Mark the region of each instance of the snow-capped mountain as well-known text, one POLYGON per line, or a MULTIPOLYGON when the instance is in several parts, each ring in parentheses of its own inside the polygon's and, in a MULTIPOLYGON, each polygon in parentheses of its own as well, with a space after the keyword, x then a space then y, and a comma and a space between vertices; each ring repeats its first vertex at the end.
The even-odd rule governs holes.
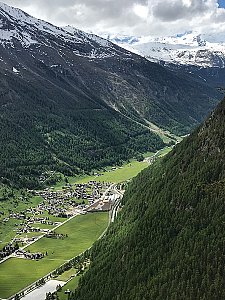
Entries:
POLYGON ((33 17, 21 10, 7 5, 3 3, 0 3, 0 44, 7 48, 12 48, 21 46, 24 48, 28 48, 32 46, 39 47, 42 45, 49 47, 53 46, 55 37, 62 48, 69 47, 78 55, 93 59, 94 58, 100 58, 109 57, 120 54, 119 48, 116 49, 115 45, 108 41, 93 34, 89 34, 69 26, 63 28, 55 26, 49 23, 33 17))
MULTIPOLYGON (((203 111, 208 112, 215 104, 210 98, 216 95, 212 88, 203 86, 197 88, 197 83, 191 78, 179 78, 180 84, 176 87, 177 91, 174 95, 174 88, 177 84, 177 74, 163 68, 157 64, 153 64, 144 58, 126 50, 108 40, 69 26, 61 28, 31 16, 19 9, 0 3, 0 70, 3 74, 3 77, 8 75, 10 79, 22 80, 36 86, 37 91, 40 87, 40 80, 43 93, 45 90, 49 98, 49 92, 52 88, 51 98, 54 94, 54 103, 61 105, 58 95, 63 95, 65 101, 71 100, 69 106, 73 107, 77 106, 87 108, 94 103, 97 109, 104 107, 122 115, 143 122, 150 122, 166 128, 183 126, 183 119, 186 127, 191 126, 201 120, 203 111), (203 105, 199 116, 193 108, 193 104, 196 103, 193 97, 193 85, 198 94, 198 99, 202 99, 201 105, 203 105), (179 110, 184 110, 183 114, 178 114, 179 110), (171 103, 176 102, 176 108, 171 103), (207 88, 209 92, 207 97, 206 92, 207 88)), ((128 39, 130 43, 135 44, 139 41, 133 37, 128 39)))
POLYGON ((55 170, 68 175, 84 170, 88 171, 119 162, 133 156, 141 151, 153 151, 161 140, 150 131, 164 130, 183 135, 200 122, 215 106, 220 95, 211 86, 188 73, 178 73, 130 52, 107 40, 71 27, 60 28, 32 17, 20 10, 0 3, 0 140, 0 173, 2 177, 24 185, 24 182, 33 185, 33 180, 30 176, 34 169, 36 176, 47 170, 55 170))
POLYGON ((175 36, 158 38, 146 37, 133 38, 123 37, 112 37, 112 41, 129 50, 139 54, 147 58, 152 61, 164 61, 167 63, 172 63, 186 65, 191 65, 203 67, 215 67, 224 68, 225 64, 225 37, 217 35, 201 34, 194 32, 188 32, 186 33, 175 36))

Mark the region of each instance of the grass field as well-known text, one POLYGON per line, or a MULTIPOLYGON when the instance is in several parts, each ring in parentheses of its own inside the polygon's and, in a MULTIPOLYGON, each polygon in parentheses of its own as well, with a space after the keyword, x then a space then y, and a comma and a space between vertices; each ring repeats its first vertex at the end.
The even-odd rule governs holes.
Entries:
POLYGON ((77 288, 80 277, 81 276, 76 276, 78 277, 75 277, 64 286, 63 285, 62 291, 58 292, 57 293, 57 294, 59 298, 59 300, 66 300, 68 299, 68 295, 64 293, 68 288, 70 291, 74 291, 77 288))
POLYGON ((169 153, 173 148, 172 146, 170 147, 166 147, 159 151, 159 153, 158 157, 162 157, 169 153))
POLYGON ((94 213, 76 217, 57 229, 58 233, 68 234, 68 237, 63 240, 51 239, 43 238, 38 241, 29 247, 31 252, 48 252, 47 256, 41 260, 37 261, 33 261, 21 259, 10 259, 0 265, 0 298, 7 298, 53 270, 62 264, 67 260, 79 254, 90 247, 98 238, 107 226, 108 222, 108 213, 94 213))
POLYGON ((143 157, 146 158, 154 155, 154 152, 147 152, 143 154, 143 157))
MULTIPOLYGON (((32 227, 36 228, 45 229, 51 229, 55 227, 55 225, 44 224, 40 223, 36 223, 32 224, 32 227)), ((65 219, 60 220, 63 222, 64 220, 65 219)))
MULTIPOLYGON (((87 176, 82 178, 76 177, 69 178, 69 182, 72 184, 77 183, 86 183, 89 181, 93 180, 102 182, 106 182, 119 183, 130 179, 136 176, 140 172, 144 169, 150 165, 146 162, 139 162, 135 160, 131 160, 131 162, 125 164, 121 167, 119 167, 115 170, 110 170, 105 172, 101 172, 102 176, 87 176)), ((172 147, 166 147, 159 151, 158 157, 162 157, 172 150, 172 147)), ((145 158, 148 157, 152 156, 155 154, 152 152, 148 152, 143 155, 145 158)))
POLYGON ((11 219, 7 222, 2 222, 3 219, 8 217, 9 213, 9 211, 13 211, 18 213, 21 212, 30 207, 35 207, 44 200, 40 197, 34 197, 25 201, 19 201, 18 199, 14 199, 3 201, 0 202, 0 211, 5 214, 1 215, 0 216, 0 248, 2 248, 8 243, 12 240, 11 239, 15 237, 16 233, 16 232, 12 230, 15 229, 15 224, 19 224, 22 222, 20 221, 15 219, 11 219))
MULTIPOLYGON (((121 167, 117 167, 116 171, 111 169, 113 168, 108 168, 108 170, 104 172, 99 172, 97 173, 102 175, 100 176, 92 176, 72 177, 68 177, 68 180, 70 184, 82 183, 86 183, 93 180, 100 182, 106 182, 119 183, 130 179, 136 176, 141 171, 148 166, 148 163, 144 162, 139 162, 135 160, 131 160, 130 162, 125 164, 121 167)), ((65 185, 65 181, 61 181, 63 182, 59 182, 54 186, 54 190, 60 190, 65 185)), ((148 152, 149 156, 153 155, 153 153, 148 152)))
POLYGON ((33 244, 27 249, 31 252, 48 252, 47 260, 61 259, 63 264, 63 261, 67 260, 75 256, 91 246, 92 242, 96 240, 107 225, 108 213, 96 213, 94 214, 89 214, 82 216, 78 216, 74 218, 57 229, 56 233, 62 234, 66 234, 69 236, 64 239, 43 238, 33 244))
POLYGON ((131 162, 126 164, 121 167, 119 167, 115 170, 111 170, 107 172, 99 173, 103 175, 99 176, 88 176, 84 178, 79 179, 72 182, 70 183, 83 183, 87 182, 91 180, 94 180, 102 182, 106 182, 119 183, 130 179, 134 177, 145 168, 149 165, 145 162, 140 162, 133 160, 131 162))
POLYGON ((68 271, 66 271, 57 277, 56 280, 62 281, 66 282, 67 281, 72 277, 70 276, 74 276, 77 272, 78 270, 74 268, 69 269, 68 271))
POLYGON ((34 261, 19 259, 11 258, 0 265, 0 298, 7 298, 30 284, 43 276, 43 275, 48 273, 56 267, 57 265, 56 261, 47 261, 43 259, 42 261, 34 261))
MULTIPOLYGON (((118 183, 131 179, 144 169, 150 165, 146 162, 137 162, 139 161, 133 159, 129 163, 125 163, 122 167, 117 167, 117 169, 113 170, 109 167, 107 171, 97 173, 102 175, 100 176, 92 176, 72 177, 68 177, 69 184, 73 184, 86 183, 93 180, 100 182, 107 182, 118 183)), ((171 151, 172 147, 166 147, 159 151, 159 152, 158 156, 161 157, 165 155, 170 151, 171 151)), ((65 185, 65 181, 60 181, 62 182, 58 182, 54 187, 54 190, 60 190, 65 185)), ((144 158, 149 157, 154 155, 154 153, 152 152, 145 152, 147 153, 143 154, 144 158)))
POLYGON ((19 235, 16 236, 20 238, 24 238, 29 237, 27 238, 35 237, 43 235, 43 233, 41 232, 31 232, 27 233, 23 233, 19 235))

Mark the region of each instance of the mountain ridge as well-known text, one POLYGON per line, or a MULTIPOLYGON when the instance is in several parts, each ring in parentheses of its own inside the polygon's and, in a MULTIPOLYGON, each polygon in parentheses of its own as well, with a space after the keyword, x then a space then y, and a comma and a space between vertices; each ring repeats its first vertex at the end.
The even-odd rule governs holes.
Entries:
POLYGON ((180 75, 151 62, 116 45, 94 35, 87 34, 79 30, 70 28, 66 30, 34 18, 17 9, 2 4, 0 13, 2 17, 0 43, 0 80, 1 84, 0 93, 2 131, 1 142, 2 146, 0 170, 4 180, 16 182, 26 186, 38 185, 35 178, 44 172, 51 171, 72 175, 82 172, 89 172, 93 169, 119 163, 146 151, 159 149, 163 144, 162 140, 149 129, 148 121, 163 129, 178 134, 184 134, 203 120, 206 114, 216 105, 219 94, 210 86, 195 80, 185 74, 180 75), (11 139, 7 141, 4 136, 22 136, 16 143, 11 139))
POLYGON ((145 57, 151 61, 157 62, 164 61, 167 63, 196 66, 205 68, 212 67, 224 68, 225 64, 225 42, 223 38, 216 40, 214 35, 207 34, 203 34, 196 32, 186 32, 186 33, 174 36, 160 37, 155 38, 149 36, 137 38, 133 37, 122 37, 112 36, 111 40, 115 42, 119 45, 136 53, 145 57))

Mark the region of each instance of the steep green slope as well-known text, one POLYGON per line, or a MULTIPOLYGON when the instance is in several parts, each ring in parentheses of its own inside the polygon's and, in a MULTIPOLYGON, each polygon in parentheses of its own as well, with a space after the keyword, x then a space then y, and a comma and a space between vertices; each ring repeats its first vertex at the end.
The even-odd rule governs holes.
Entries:
POLYGON ((38 62, 33 62, 34 58, 30 61, 26 55, 26 67, 22 76, 5 69, 0 71, 0 110, 1 116, 0 123, 1 129, 0 140, 1 144, 0 161, 0 172, 3 183, 11 183, 32 188, 39 186, 38 177, 44 172, 51 170, 69 175, 84 171, 87 172, 94 168, 100 168, 104 166, 115 164, 134 156, 141 152, 152 151, 161 148, 164 144, 161 139, 147 129, 114 110, 101 100, 100 96, 85 87, 74 78, 69 85, 67 75, 60 74, 56 71, 51 71, 38 62), (30 72, 31 67, 36 72, 30 72))
POLYGON ((140 153, 148 151, 154 151, 164 146, 163 142, 158 136, 142 126, 124 117, 100 101, 95 100, 95 95, 91 98, 79 91, 73 94, 66 94, 62 89, 42 80, 28 83, 22 77, 1 74, 0 79, 0 103, 1 107, 0 112, 0 171, 2 182, 24 187, 38 187, 38 178, 42 173, 50 170, 70 175, 84 171, 88 173, 91 169, 117 164, 140 153))
POLYGON ((125 195, 123 201, 124 207, 117 220, 110 228, 106 236, 100 241, 96 243, 91 255, 92 262, 90 270, 83 277, 73 299, 114 300, 169 299, 174 300, 201 299, 214 300, 225 299, 224 281, 225 277, 225 212, 224 208, 225 190, 225 121, 225 99, 206 122, 180 144, 160 162, 145 170, 133 181, 125 195))

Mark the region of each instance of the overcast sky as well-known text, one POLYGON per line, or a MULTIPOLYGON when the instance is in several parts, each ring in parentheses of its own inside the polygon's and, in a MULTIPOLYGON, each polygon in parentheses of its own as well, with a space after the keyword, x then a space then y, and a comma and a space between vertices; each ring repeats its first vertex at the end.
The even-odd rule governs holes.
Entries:
POLYGON ((34 16, 48 21, 56 25, 62 26, 70 24, 80 29, 98 34, 103 32, 133 35, 149 35, 160 36, 181 33, 192 30, 196 30, 202 32, 225 32, 225 0, 2 0, 7 4, 18 7, 34 16))

